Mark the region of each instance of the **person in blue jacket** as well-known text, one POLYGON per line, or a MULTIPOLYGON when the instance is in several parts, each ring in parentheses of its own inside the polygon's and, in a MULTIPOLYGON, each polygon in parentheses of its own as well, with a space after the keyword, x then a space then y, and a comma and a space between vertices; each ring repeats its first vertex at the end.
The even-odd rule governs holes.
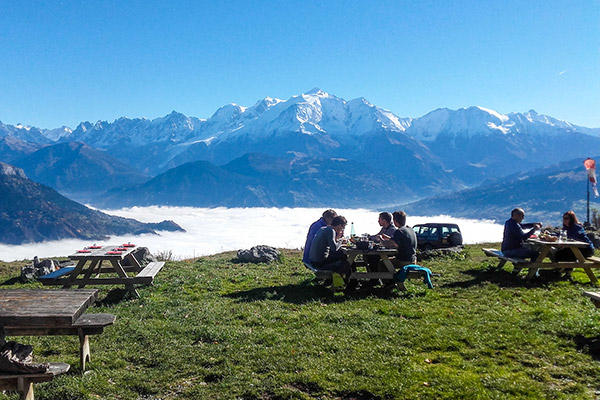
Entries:
MULTIPOLYGON (((594 246, 592 242, 585 232, 584 228, 579 222, 577 217, 573 211, 568 211, 563 214, 563 230, 566 230, 567 238, 588 243, 590 246, 583 248, 579 248, 584 257, 589 257, 594 255, 594 246)), ((574 261, 576 258, 571 249, 565 248, 557 251, 555 255, 557 261, 574 261)))
POLYGON ((332 221, 337 214, 334 210, 330 209, 324 211, 321 218, 313 223, 310 227, 307 235, 306 242, 304 248, 303 257, 302 261, 305 263, 310 263, 310 251, 312 244, 314 238, 318 231, 323 227, 331 225, 332 221))
MULTIPOLYGON (((511 218, 506 221, 504 225, 504 233, 501 248, 503 254, 508 257, 522 258, 520 259, 530 258, 533 263, 539 255, 539 251, 524 246, 524 241, 534 234, 535 230, 541 228, 542 224, 540 223, 523 224, 522 222, 525 216, 524 210, 520 208, 514 208, 511 213, 511 218), (528 231, 524 231, 524 229, 529 229, 528 231)), ((513 272, 519 273, 516 269, 513 272)))

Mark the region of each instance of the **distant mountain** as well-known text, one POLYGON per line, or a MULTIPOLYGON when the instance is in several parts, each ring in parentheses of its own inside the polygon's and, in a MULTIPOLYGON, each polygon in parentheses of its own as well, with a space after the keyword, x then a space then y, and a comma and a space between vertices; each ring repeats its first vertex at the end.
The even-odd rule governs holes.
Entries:
MULTIPOLYGON (((407 213, 415 215, 450 215, 457 217, 503 221, 509 218, 511 210, 516 207, 525 209, 527 221, 538 221, 558 226, 562 213, 572 209, 583 222, 586 218, 587 174, 583 166, 583 158, 555 164, 541 169, 516 174, 506 177, 489 181, 476 188, 436 196, 401 206, 407 213)), ((600 199, 590 193, 590 209, 595 208, 600 210, 600 199)))
POLYGON ((213 207, 220 206, 274 206, 278 207, 291 206, 324 206, 329 205, 363 207, 369 204, 392 204, 407 198, 415 197, 410 187, 393 175, 377 172, 364 165, 351 160, 311 157, 277 157, 257 153, 245 155, 220 167, 205 161, 187 163, 159 175, 147 182, 127 189, 113 190, 100 197, 97 205, 104 207, 119 207, 135 205, 171 205, 213 207))
POLYGON ((50 132, 50 131, 34 127, 21 125, 22 124, 14 125, 7 125, 0 122, 0 138, 9 136, 14 137, 27 142, 31 142, 45 144, 52 143, 53 140, 45 136, 43 131, 50 132))
POLYGON ((28 142, 20 139, 14 136, 5 136, 0 138, 0 162, 12 163, 16 160, 32 153, 47 145, 34 142, 28 142))
MULTIPOLYGON (((600 148, 600 128, 585 128, 534 112, 502 114, 482 107, 470 107, 457 110, 439 109, 419 118, 401 118, 360 98, 347 101, 318 89, 283 100, 268 97, 249 107, 232 104, 219 108, 209 119, 199 119, 174 112, 164 117, 151 120, 143 118, 121 118, 111 123, 104 121, 82 123, 75 129, 47 130, 21 126, 0 126, 0 136, 7 135, 38 143, 80 141, 133 167, 145 174, 155 176, 185 164, 205 161, 217 168, 248 154, 257 153, 279 158, 290 158, 311 164, 313 159, 347 160, 347 165, 362 165, 369 174, 385 175, 390 184, 399 188, 397 197, 401 199, 422 198, 476 186, 487 180, 537 168, 578 157, 589 156, 584 152, 598 152, 600 148)), ((358 183, 340 172, 320 181, 342 185, 358 183)), ((237 201, 235 192, 230 195, 228 203, 241 205, 256 202, 242 190, 237 201)), ((283 201, 278 193, 265 193, 259 196, 266 203, 283 201)), ((264 181, 268 175, 263 174, 251 184, 269 191, 273 186, 264 181)), ((53 186, 72 172, 56 168, 53 186)), ((298 205, 309 205, 310 196, 292 201, 298 205), (307 203, 299 203, 303 198, 307 203)), ((174 184, 182 170, 167 174, 174 184)), ((347 198, 339 196, 340 201, 354 201, 350 190, 347 198)), ((370 206, 368 198, 363 195, 363 206, 370 206)), ((160 192, 157 187, 150 192, 160 192)))
POLYGON ((29 178, 35 181, 54 188, 70 198, 82 202, 89 202, 96 197, 98 193, 116 187, 126 187, 149 180, 149 176, 143 174, 106 153, 96 150, 81 142, 69 142, 46 146, 17 160, 14 165, 23 169, 29 178))
POLYGON ((589 155, 584 152, 589 149, 600 150, 600 130, 581 127, 543 115, 538 114, 532 110, 525 114, 513 113, 505 115, 480 107, 472 107, 458 110, 439 109, 413 121, 405 133, 428 146, 441 160, 446 169, 453 171, 453 175, 469 185, 479 184, 487 178, 503 176, 521 171, 542 167, 549 164, 589 155))
POLYGON ((112 216, 86 207, 64 197, 52 189, 29 180, 21 169, 0 162, 0 242, 10 244, 18 244, 68 238, 74 238, 96 240, 103 239, 108 235, 116 235, 150 233, 155 233, 155 229, 166 230, 183 230, 178 225, 171 221, 166 221, 156 224, 142 223, 136 220, 112 216))

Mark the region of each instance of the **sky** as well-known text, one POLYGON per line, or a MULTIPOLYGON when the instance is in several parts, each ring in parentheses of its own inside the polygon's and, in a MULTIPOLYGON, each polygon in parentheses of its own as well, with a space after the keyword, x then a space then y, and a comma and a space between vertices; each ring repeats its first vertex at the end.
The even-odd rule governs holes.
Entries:
POLYGON ((122 116, 156 118, 175 110, 189 116, 208 118, 220 107, 232 102, 247 107, 268 96, 285 99, 317 87, 346 100, 361 97, 402 117, 419 117, 438 108, 486 107, 502 113, 535 111, 579 125, 600 128, 600 0, 494 1, 473 0, 449 1, 430 0, 262 1, 110 0, 60 1, 0 0, 0 122, 13 125, 20 123, 43 128, 74 127, 83 121, 114 120, 122 116))
MULTIPOLYGON (((152 254, 171 254, 174 259, 186 259, 228 251, 250 248, 257 245, 267 245, 279 248, 298 249, 304 246, 309 225, 321 216, 323 209, 311 208, 218 208, 164 207, 152 206, 127 208, 116 210, 102 210, 108 213, 138 220, 144 222, 157 222, 167 219, 173 220, 184 228, 187 232, 159 232, 160 235, 119 236, 111 238, 107 241, 94 243, 98 245, 117 245, 130 242, 139 246, 148 247, 152 254), (244 221, 233 225, 231 221, 244 221)), ((63 257, 87 246, 94 245, 93 241, 68 239, 64 240, 14 246, 0 243, 0 260, 9 261, 51 257, 63 257)), ((465 244, 493 242, 502 241, 503 225, 490 221, 459 219, 446 216, 428 217, 408 216, 406 224, 413 225, 428 222, 449 222, 459 224, 465 244)), ((356 233, 360 235, 364 233, 375 234, 379 231, 378 218, 379 212, 363 209, 337 209, 338 214, 345 216, 349 224, 346 228, 346 236, 350 235, 350 223, 354 224, 356 233)))

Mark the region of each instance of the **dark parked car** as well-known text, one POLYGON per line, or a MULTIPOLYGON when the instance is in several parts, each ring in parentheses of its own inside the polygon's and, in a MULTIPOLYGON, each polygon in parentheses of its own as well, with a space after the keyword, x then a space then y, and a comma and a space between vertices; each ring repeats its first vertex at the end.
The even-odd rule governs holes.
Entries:
POLYGON ((439 248, 459 246, 462 245, 462 235, 459 227, 457 224, 445 223, 428 223, 415 225, 413 228, 416 234, 418 242, 418 248, 421 250, 429 250, 439 248))

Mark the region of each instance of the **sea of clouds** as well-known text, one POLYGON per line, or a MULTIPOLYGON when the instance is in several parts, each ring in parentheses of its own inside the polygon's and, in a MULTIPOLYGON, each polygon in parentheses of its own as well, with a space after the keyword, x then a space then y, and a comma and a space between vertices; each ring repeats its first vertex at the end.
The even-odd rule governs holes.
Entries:
MULTIPOLYGON (((176 207, 150 206, 126 208, 115 210, 101 210, 109 214, 130 218, 145 222, 159 222, 166 219, 172 220, 184 228, 187 232, 161 232, 157 235, 147 234, 135 236, 115 236, 104 242, 99 241, 95 243, 105 245, 131 242, 139 246, 148 247, 153 254, 171 252, 175 259, 187 259, 232 250, 245 249, 261 244, 282 248, 298 249, 303 247, 308 227, 322 215, 323 208, 212 208, 176 207)), ((16 246, 0 244, 0 260, 7 261, 31 259, 35 256, 44 257, 66 256, 95 242, 86 240, 69 239, 16 246)), ((412 225, 428 222, 450 222, 459 224, 466 244, 502 241, 503 226, 493 221, 482 220, 460 219, 444 216, 426 217, 408 216, 407 225, 412 225)), ((367 233, 374 234, 379 231, 378 218, 379 212, 365 209, 337 209, 338 214, 345 216, 349 224, 346 229, 346 235, 350 234, 350 223, 353 222, 357 234, 367 233)))

